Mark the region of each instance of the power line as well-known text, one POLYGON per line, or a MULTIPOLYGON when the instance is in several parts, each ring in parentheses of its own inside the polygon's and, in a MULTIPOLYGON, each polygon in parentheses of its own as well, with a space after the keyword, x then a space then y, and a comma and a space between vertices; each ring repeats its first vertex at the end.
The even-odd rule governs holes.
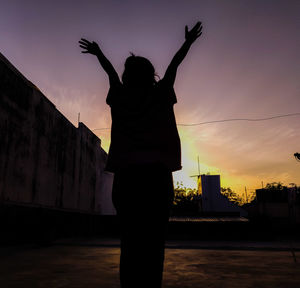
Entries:
POLYGON ((110 130, 112 128, 97 128, 90 131, 104 130, 110 130))
MULTIPOLYGON (((206 122, 192 123, 188 124, 182 123, 177 124, 177 126, 189 127, 202 125, 216 123, 228 122, 239 121, 243 121, 254 122, 265 121, 280 118, 282 118, 294 116, 298 116, 300 115, 300 111, 296 113, 285 114, 268 117, 262 118, 235 118, 219 120, 205 121, 206 122)), ((91 131, 102 130, 109 130, 112 128, 96 128, 91 131)))
POLYGON ((208 121, 204 122, 187 124, 177 124, 177 126, 195 126, 207 124, 216 123, 226 122, 237 121, 245 121, 254 122, 270 120, 278 118, 290 117, 293 116, 300 115, 300 112, 296 112, 298 113, 294 113, 279 115, 270 117, 262 118, 237 118, 218 120, 208 121))

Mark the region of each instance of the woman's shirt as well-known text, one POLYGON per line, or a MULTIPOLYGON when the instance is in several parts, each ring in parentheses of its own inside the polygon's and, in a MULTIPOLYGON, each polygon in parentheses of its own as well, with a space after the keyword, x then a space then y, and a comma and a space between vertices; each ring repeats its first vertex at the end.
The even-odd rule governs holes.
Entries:
POLYGON ((114 84, 110 89, 106 101, 111 108, 112 123, 111 136, 111 141, 106 168, 107 171, 115 172, 119 169, 135 164, 162 163, 171 171, 181 170, 181 154, 180 141, 176 124, 173 106, 177 101, 173 87, 162 79, 151 88, 145 91, 131 91, 125 88, 122 83, 114 84))

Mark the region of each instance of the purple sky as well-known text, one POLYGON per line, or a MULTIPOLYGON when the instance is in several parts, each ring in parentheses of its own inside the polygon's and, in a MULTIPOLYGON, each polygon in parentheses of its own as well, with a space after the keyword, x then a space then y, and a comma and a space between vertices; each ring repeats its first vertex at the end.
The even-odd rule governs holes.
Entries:
MULTIPOLYGON (((130 52, 147 57, 153 62, 158 74, 162 76, 171 59, 184 40, 184 25, 192 26, 198 19, 203 22, 203 35, 194 45, 178 71, 175 87, 178 100, 175 110, 178 123, 192 123, 231 118, 259 118, 282 114, 300 112, 300 1, 253 0, 245 1, 202 1, 198 0, 176 1, 120 1, 58 1, 0 0, 0 51, 30 80, 39 87, 42 91, 73 124, 77 125, 77 113, 81 113, 81 120, 91 129, 110 126, 110 112, 104 101, 108 90, 107 77, 93 56, 81 54, 77 42, 81 37, 97 41, 120 75, 123 70, 123 65, 130 52)), ((196 158, 199 154, 202 172, 221 173, 222 186, 230 186, 238 192, 244 191, 244 185, 251 189, 260 187, 261 183, 280 181, 286 184, 293 182, 300 184, 300 166, 291 155, 300 150, 300 116, 262 122, 234 122, 179 128, 182 139, 183 159, 183 170, 175 174, 175 181, 183 180, 185 185, 193 187, 195 180, 189 177, 197 172, 196 158)), ((105 150, 109 144, 109 131, 94 131, 102 139, 105 150)))

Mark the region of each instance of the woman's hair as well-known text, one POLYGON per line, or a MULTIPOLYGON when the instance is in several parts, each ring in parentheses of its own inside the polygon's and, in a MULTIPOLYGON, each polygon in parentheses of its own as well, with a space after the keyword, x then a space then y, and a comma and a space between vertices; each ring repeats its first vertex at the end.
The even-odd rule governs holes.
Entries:
POLYGON ((132 53, 130 54, 132 55, 128 57, 125 62, 125 68, 122 77, 122 81, 124 85, 133 86, 152 86, 157 82, 155 79, 156 73, 155 75, 155 70, 152 64, 149 60, 145 58, 140 56, 136 56, 132 53))

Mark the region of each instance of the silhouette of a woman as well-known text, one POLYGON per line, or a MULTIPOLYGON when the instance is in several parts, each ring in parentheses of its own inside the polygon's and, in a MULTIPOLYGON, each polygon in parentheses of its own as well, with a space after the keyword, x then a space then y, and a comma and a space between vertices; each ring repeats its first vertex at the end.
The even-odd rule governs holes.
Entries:
POLYGON ((172 172, 181 169, 181 160, 180 141, 177 129, 173 107, 177 100, 173 87, 178 66, 185 57, 192 44, 202 33, 202 25, 199 21, 190 31, 185 26, 185 42, 173 58, 165 73, 164 77, 159 81, 155 80, 155 69, 149 60, 143 57, 132 55, 126 59, 125 66, 121 81, 113 66, 104 55, 96 42, 90 42, 84 38, 79 41, 82 52, 96 55, 101 65, 108 75, 110 87, 106 101, 111 108, 112 123, 111 140, 106 169, 114 173, 114 179, 112 195, 114 205, 120 220, 121 236, 120 279, 122 288, 133 287, 144 287, 161 288, 164 257, 165 234, 174 193, 173 188, 172 172))

